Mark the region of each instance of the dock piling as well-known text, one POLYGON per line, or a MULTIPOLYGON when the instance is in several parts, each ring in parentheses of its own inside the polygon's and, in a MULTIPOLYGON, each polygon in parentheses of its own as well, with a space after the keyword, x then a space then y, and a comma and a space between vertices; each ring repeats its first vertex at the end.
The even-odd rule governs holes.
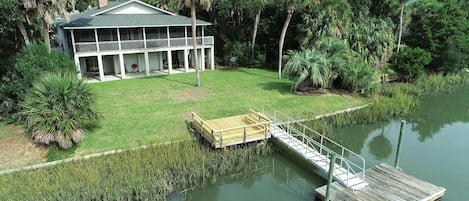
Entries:
POLYGON ((329 201, 330 199, 330 191, 332 183, 334 169, 334 165, 335 163, 336 157, 335 153, 332 153, 330 160, 328 176, 327 185, 325 201, 329 201))
POLYGON ((398 169, 399 167, 398 168, 399 162, 400 152, 402 140, 403 130, 405 126, 406 122, 405 120, 401 120, 401 122, 399 136, 397 148, 395 161, 394 166, 394 168, 398 169))

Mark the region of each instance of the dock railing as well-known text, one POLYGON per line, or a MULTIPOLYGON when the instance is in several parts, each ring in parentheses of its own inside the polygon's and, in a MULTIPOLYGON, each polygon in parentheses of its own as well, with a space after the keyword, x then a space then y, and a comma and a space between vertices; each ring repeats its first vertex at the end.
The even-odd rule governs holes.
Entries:
POLYGON ((261 131, 258 129, 249 130, 248 128, 261 128, 265 139, 266 139, 270 136, 269 129, 269 124, 273 122, 261 113, 251 110, 250 109, 249 114, 250 118, 252 118, 256 121, 251 124, 240 126, 221 129, 215 129, 208 123, 199 116, 196 113, 192 112, 192 121, 196 130, 200 133, 207 139, 209 140, 211 144, 218 148, 219 147, 223 147, 227 145, 224 141, 230 140, 228 138, 239 137, 243 137, 243 144, 249 141, 248 137, 252 134, 257 134, 261 131), (227 133, 231 131, 235 131, 236 135, 231 134, 230 136, 224 138, 224 133, 227 133), (219 146, 216 144, 219 143, 219 146))
MULTIPOLYGON (((279 111, 270 106, 263 104, 260 111, 272 120, 274 125, 279 127, 286 131, 290 135, 296 138, 309 146, 314 149, 321 154, 325 155, 329 158, 332 153, 336 154, 337 158, 336 163, 354 174, 361 172, 361 176, 364 181, 365 179, 365 159, 358 154, 352 151, 329 138, 318 132, 308 127, 302 123, 286 114, 279 111), (306 133, 310 134, 309 137, 306 133)), ((345 185, 349 185, 346 182, 345 185)))

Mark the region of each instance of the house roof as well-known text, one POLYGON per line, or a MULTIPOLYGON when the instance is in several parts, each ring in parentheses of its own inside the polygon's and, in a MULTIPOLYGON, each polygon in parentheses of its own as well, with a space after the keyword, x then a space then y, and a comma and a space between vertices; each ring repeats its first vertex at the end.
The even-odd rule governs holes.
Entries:
MULTIPOLYGON (((129 0, 131 1, 117 2, 110 2, 107 6, 100 8, 94 7, 77 14, 70 16, 70 21, 66 22, 62 19, 56 20, 56 25, 64 28, 65 29, 79 29, 102 28, 121 28, 130 27, 155 27, 178 26, 191 26, 191 18, 174 14, 174 13, 169 12, 144 3, 137 0, 129 0), (142 6, 147 9, 150 9, 151 13, 144 14, 132 13, 128 12, 124 14, 116 11, 119 9, 123 9, 132 5, 142 6)), ((196 25, 211 25, 211 23, 201 20, 197 20, 196 25)))

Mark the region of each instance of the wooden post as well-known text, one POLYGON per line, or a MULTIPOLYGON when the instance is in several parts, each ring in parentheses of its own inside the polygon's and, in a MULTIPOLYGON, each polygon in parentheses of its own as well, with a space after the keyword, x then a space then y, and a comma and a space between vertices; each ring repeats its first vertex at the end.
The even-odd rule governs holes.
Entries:
POLYGON ((398 144, 397 148, 395 161, 394 166, 396 168, 398 168, 399 162, 400 153, 401 145, 402 140, 403 130, 405 126, 406 122, 405 120, 401 120, 400 130, 399 135, 398 144))
POLYGON ((330 192, 333 176, 334 166, 336 158, 336 157, 335 153, 332 153, 330 160, 328 176, 327 184, 326 193, 325 201, 329 201, 330 199, 330 192))
POLYGON ((243 143, 246 143, 246 127, 244 127, 244 136, 243 143))
POLYGON ((220 131, 220 147, 222 147, 223 141, 223 131, 220 131))

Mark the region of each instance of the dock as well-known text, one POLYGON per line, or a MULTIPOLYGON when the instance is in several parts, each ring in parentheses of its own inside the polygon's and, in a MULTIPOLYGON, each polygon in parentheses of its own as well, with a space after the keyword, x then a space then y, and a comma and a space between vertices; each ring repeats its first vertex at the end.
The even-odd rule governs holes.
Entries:
MULTIPOLYGON (((384 201, 406 201, 410 200, 421 201, 432 201, 440 199, 445 193, 446 189, 435 185, 405 173, 387 164, 383 163, 372 168, 366 170, 366 175, 365 180, 368 184, 368 187, 355 191, 351 190, 336 182, 332 183, 330 194, 331 196, 331 201, 373 201, 377 200, 384 201)), ((315 189, 317 196, 320 200, 324 200, 326 192, 326 185, 315 189)))
POLYGON ((259 112, 250 109, 247 114, 227 117, 217 119, 205 120, 195 113, 192 113, 192 125, 201 135, 204 138, 215 148, 223 148, 229 146, 262 140, 271 138, 271 133, 269 130, 269 126, 272 122, 269 118, 259 112))

